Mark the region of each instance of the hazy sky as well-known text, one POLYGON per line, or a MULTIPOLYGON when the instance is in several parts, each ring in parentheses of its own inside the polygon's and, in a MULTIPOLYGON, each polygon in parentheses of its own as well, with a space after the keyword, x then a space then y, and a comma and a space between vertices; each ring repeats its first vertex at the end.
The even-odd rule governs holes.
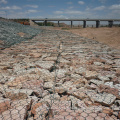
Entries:
POLYGON ((76 0, 0 0, 0 17, 15 18, 54 18, 119 18, 120 20, 120 0, 80 0, 82 1, 76 0))

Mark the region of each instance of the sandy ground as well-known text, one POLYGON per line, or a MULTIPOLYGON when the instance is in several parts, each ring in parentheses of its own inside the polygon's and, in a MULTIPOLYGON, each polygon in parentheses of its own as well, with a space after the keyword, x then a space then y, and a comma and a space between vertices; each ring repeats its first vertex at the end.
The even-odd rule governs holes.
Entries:
MULTIPOLYGON (((99 28, 82 28, 76 29, 74 28, 66 30, 84 37, 92 39, 106 44, 113 48, 119 49, 120 51, 120 27, 114 27, 110 28, 106 27, 101 27, 99 28)), ((62 29, 60 28, 54 28, 57 29, 62 29)))

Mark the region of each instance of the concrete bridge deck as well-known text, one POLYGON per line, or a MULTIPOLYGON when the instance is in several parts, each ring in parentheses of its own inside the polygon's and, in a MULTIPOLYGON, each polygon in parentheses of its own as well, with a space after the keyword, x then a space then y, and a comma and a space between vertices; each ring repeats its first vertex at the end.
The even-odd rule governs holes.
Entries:
POLYGON ((51 19, 47 18, 49 19, 46 18, 44 19, 30 19, 33 21, 45 21, 43 20, 52 21, 120 21, 120 19, 51 19))
POLYGON ((58 27, 59 25, 59 21, 71 21, 71 28, 73 25, 73 21, 83 21, 83 28, 86 28, 86 22, 89 21, 96 21, 96 27, 97 29, 100 25, 100 21, 108 21, 109 28, 110 27, 114 26, 113 25, 113 22, 116 21, 120 21, 120 19, 88 19, 90 18, 86 19, 52 19, 46 18, 44 19, 32 19, 30 20, 34 22, 37 21, 44 21, 45 23, 45 27, 47 25, 47 21, 58 21, 58 27))

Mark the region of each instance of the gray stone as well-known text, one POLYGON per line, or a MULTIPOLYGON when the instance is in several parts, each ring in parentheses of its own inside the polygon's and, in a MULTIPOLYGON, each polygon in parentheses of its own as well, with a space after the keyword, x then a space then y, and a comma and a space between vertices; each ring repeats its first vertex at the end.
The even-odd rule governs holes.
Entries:
POLYGON ((49 69, 53 66, 54 62, 42 61, 38 62, 35 63, 35 64, 40 67, 44 69, 49 69))
POLYGON ((58 78, 63 78, 64 77, 66 72, 68 72, 64 69, 60 69, 55 71, 57 72, 56 73, 58 78))
POLYGON ((24 69, 23 64, 17 63, 15 63, 13 67, 14 72, 17 72, 25 70, 25 67, 24 69))
POLYGON ((76 85, 73 85, 73 82, 69 81, 66 81, 63 85, 62 83, 62 87, 61 85, 62 89, 63 89, 68 93, 66 94, 71 94, 77 90, 76 85))
POLYGON ((93 101, 95 101, 91 98, 97 94, 96 91, 92 90, 87 90, 86 93, 91 99, 93 101))
POLYGON ((66 81, 66 82, 63 83, 65 84, 62 84, 63 87, 70 86, 74 83, 70 81, 66 81))
POLYGON ((120 92, 120 84, 116 84, 115 86, 114 84, 114 88, 118 89, 120 92))
POLYGON ((94 62, 94 65, 99 66, 103 65, 103 63, 99 62, 94 62))
POLYGON ((85 78, 88 79, 93 79, 97 78, 98 74, 96 71, 90 71, 86 70, 85 73, 85 78))
POLYGON ((28 99, 26 99, 26 101, 29 100, 36 101, 40 100, 39 99, 38 97, 34 96, 28 96, 28 99))
POLYGON ((6 95, 4 96, 13 100, 21 99, 25 99, 29 97, 27 96, 30 96, 33 92, 33 90, 27 89, 5 89, 3 92, 4 95, 6 95))
POLYGON ((103 83, 105 82, 101 81, 95 79, 91 79, 90 82, 91 83, 93 83, 99 86, 101 84, 105 84, 103 83))
POLYGON ((79 89, 72 93, 73 96, 77 98, 82 100, 88 97, 85 92, 84 90, 79 89))
POLYGON ((20 93, 18 92, 23 93, 27 94, 27 96, 28 96, 32 95, 33 91, 34 90, 26 89, 18 89, 17 91, 16 89, 14 93, 20 93))
POLYGON ((38 73, 39 73, 39 77, 45 81, 47 82, 54 81, 55 80, 55 73, 54 72, 51 72, 51 73, 48 70, 45 69, 39 69, 38 73), (40 72, 40 73, 39 73, 40 72))
POLYGON ((114 112, 112 113, 116 116, 118 116, 118 112, 114 112))
POLYGON ((4 74, 0 74, 0 83, 3 84, 4 84, 8 81, 9 77, 4 74))
POLYGON ((109 77, 100 75, 98 75, 98 78, 103 81, 106 82, 110 81, 109 77))
POLYGON ((106 63, 112 65, 113 63, 113 61, 109 59, 106 59, 106 63))
POLYGON ((45 89, 52 89, 54 85, 54 82, 45 82, 43 86, 45 89))
POLYGON ((0 92, 3 93, 4 93, 4 90, 5 92, 7 88, 8 90, 8 86, 6 85, 0 85, 0 92))
POLYGON ((113 83, 114 82, 105 82, 104 85, 111 86, 109 87, 114 88, 113 83))
POLYGON ((49 90, 36 89, 34 90, 33 91, 33 95, 36 95, 33 97, 37 96, 35 97, 40 98, 46 97, 44 96, 51 94, 47 91, 49 90))
POLYGON ((0 73, 0 79, 4 78, 3 77, 2 73, 1 75, 0 73))
POLYGON ((42 56, 42 60, 43 59, 50 56, 50 52, 48 55, 48 53, 44 53, 42 56))
POLYGON ((58 83, 57 81, 55 86, 57 87, 61 87, 63 83, 63 80, 60 80, 58 83))
POLYGON ((102 93, 104 94, 95 94, 91 97, 93 98, 89 97, 92 99, 96 102, 97 102, 103 105, 108 105, 109 106, 116 100, 116 96, 115 96, 112 94, 102 93))
POLYGON ((56 87, 53 89, 54 88, 50 89, 49 88, 49 92, 54 92, 52 93, 56 92, 54 93, 60 93, 61 94, 67 91, 68 90, 64 89, 61 85, 61 87, 56 87))
POLYGON ((115 103, 117 106, 120 106, 120 100, 116 100, 115 103))
POLYGON ((76 110, 80 108, 80 110, 86 110, 86 106, 87 107, 84 103, 84 102, 79 99, 77 99, 77 98, 73 96, 69 96, 69 97, 71 101, 71 108, 72 110, 76 110))
POLYGON ((87 89, 94 90, 98 88, 98 86, 93 83, 89 84, 91 85, 87 84, 86 87, 87 89))
POLYGON ((42 60, 50 61, 54 61, 57 60, 57 57, 47 57, 42 60))
POLYGON ((106 93, 101 94, 103 93, 101 93, 99 94, 93 90, 90 90, 86 91, 86 93, 90 98, 93 102, 97 102, 103 105, 105 105, 109 106, 116 100, 116 96, 112 94, 106 93))
POLYGON ((82 76, 77 74, 71 74, 71 78, 72 78, 76 80, 82 78, 82 76))
POLYGON ((71 62, 63 58, 61 58, 60 61, 62 63, 69 63, 71 62))
POLYGON ((84 72, 85 74, 86 68, 81 67, 77 69, 76 68, 75 73, 82 75, 84 72))
POLYGON ((48 95, 51 94, 46 90, 44 90, 41 97, 43 98, 48 95))
POLYGON ((35 120, 33 119, 35 118, 32 117, 28 118, 28 120, 35 120))
POLYGON ((106 77, 110 78, 114 78, 115 76, 115 74, 108 74, 110 75, 106 75, 106 77))
POLYGON ((42 99, 41 98, 40 102, 45 102, 45 101, 51 104, 51 102, 58 100, 60 100, 60 95, 59 97, 58 93, 54 93, 56 94, 50 94, 46 96, 42 99))
POLYGON ((114 107, 113 110, 116 111, 120 111, 120 107, 114 107))

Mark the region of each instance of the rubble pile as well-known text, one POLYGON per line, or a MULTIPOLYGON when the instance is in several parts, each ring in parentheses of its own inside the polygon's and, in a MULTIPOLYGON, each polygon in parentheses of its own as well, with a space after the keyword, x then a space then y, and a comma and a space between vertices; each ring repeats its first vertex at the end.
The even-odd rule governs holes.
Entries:
POLYGON ((81 37, 77 35, 67 32, 58 30, 42 30, 40 34, 32 39, 31 40, 23 41, 17 45, 15 45, 0 51, 0 116, 0 120, 61 120, 120 120, 120 52, 105 45, 89 39, 81 37))

